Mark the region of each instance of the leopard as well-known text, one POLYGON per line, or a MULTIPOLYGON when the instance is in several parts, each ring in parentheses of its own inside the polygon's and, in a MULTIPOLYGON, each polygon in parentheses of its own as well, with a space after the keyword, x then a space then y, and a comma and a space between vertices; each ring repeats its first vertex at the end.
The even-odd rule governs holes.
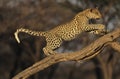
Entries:
POLYGON ((45 31, 37 31, 24 28, 21 28, 17 29, 15 33, 14 32, 15 38, 19 44, 20 42, 18 35, 21 32, 26 33, 33 36, 41 36, 45 37, 46 42, 46 46, 44 48, 43 46, 43 51, 46 56, 52 55, 56 54, 55 49, 60 47, 63 42, 65 41, 69 41, 74 39, 79 36, 82 32, 86 32, 96 34, 100 34, 106 31, 105 29, 105 25, 103 24, 90 24, 89 21, 91 19, 96 19, 94 20, 101 19, 102 17, 102 15, 98 9, 99 8, 90 8, 86 9, 76 14, 72 20, 63 24, 59 25, 52 29, 45 31))

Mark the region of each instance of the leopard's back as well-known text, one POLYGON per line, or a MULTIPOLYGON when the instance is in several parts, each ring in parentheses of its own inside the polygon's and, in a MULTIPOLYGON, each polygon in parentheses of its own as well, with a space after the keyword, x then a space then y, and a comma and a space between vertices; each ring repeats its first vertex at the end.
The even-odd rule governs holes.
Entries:
POLYGON ((82 32, 77 26, 74 21, 70 21, 72 22, 69 22, 65 24, 59 26, 54 29, 50 30, 49 32, 50 32, 63 39, 64 40, 71 40, 77 37, 80 33, 81 32, 82 32))

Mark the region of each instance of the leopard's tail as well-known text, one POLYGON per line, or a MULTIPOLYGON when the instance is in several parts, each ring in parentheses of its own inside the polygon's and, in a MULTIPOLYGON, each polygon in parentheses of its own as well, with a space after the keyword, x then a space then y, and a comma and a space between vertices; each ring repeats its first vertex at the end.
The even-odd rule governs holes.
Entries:
POLYGON ((20 32, 26 33, 34 36, 44 36, 45 34, 45 32, 36 31, 28 30, 30 29, 19 28, 21 29, 17 29, 17 30, 14 34, 15 36, 15 38, 19 44, 20 42, 18 35, 20 32))

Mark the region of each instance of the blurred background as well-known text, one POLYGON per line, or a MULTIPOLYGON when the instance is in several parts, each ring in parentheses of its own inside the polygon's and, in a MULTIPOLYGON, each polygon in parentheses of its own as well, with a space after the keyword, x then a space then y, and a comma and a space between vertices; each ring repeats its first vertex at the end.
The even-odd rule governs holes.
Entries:
MULTIPOLYGON (((30 36, 30 35, 24 33, 20 33, 19 35, 21 42, 20 44, 17 43, 14 37, 14 33, 17 29, 22 27, 34 30, 41 31, 49 30, 61 24, 65 23, 69 21, 79 12, 85 9, 90 8, 99 7, 99 9, 103 16, 102 20, 100 22, 106 25, 106 29, 110 30, 111 31, 115 29, 120 28, 120 0, 0 0, 0 79, 10 79, 18 73, 20 72, 26 68, 32 65, 36 62, 44 58, 45 57, 42 50, 46 43, 45 38, 41 37, 30 36)), ((101 54, 100 54, 94 58, 88 61, 82 62, 72 62, 74 61, 63 62, 56 64, 39 72, 28 78, 29 79, 120 79, 120 53, 119 53, 108 46, 103 50, 101 54)), ((69 42, 64 42, 62 46, 56 51, 60 52, 68 52, 80 50, 91 43, 95 40, 101 36, 86 33, 82 33, 79 38, 73 40, 69 42)))

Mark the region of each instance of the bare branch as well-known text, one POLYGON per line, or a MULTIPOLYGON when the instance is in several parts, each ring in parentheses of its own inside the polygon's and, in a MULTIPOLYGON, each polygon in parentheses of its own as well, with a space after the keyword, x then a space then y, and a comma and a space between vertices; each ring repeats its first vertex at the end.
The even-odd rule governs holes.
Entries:
POLYGON ((118 29, 114 31, 101 37, 86 47, 81 50, 75 52, 69 53, 62 53, 54 55, 51 55, 38 62, 34 64, 30 67, 21 72, 14 77, 12 78, 15 79, 25 79, 34 74, 37 73, 37 72, 42 70, 56 63, 66 61, 80 61, 87 60, 94 57, 95 56, 100 53, 101 50, 107 45, 108 45, 108 43, 112 42, 112 41, 120 36, 120 29, 118 29))
POLYGON ((109 44, 113 49, 119 52, 120 52, 120 43, 118 42, 113 42, 109 44))

